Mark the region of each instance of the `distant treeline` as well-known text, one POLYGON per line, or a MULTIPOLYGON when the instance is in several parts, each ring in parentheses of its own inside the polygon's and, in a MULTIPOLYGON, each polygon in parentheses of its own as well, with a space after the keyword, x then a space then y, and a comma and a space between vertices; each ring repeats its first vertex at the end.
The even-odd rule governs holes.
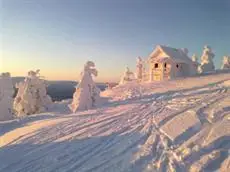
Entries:
MULTIPOLYGON (((60 82, 49 83, 48 89, 47 92, 51 97, 53 101, 58 101, 66 99, 71 99, 73 96, 74 91, 75 93, 75 88, 77 84, 77 82, 65 82, 62 81, 60 82)), ((100 88, 101 91, 105 90, 107 86, 105 85, 107 84, 97 84, 98 88, 100 88)))
MULTIPOLYGON (((74 91, 75 93, 75 87, 77 86, 77 82, 71 81, 47 81, 48 87, 47 92, 51 97, 53 101, 60 101, 66 99, 71 99, 73 96, 74 91)), ((13 77, 12 79, 13 81, 14 86, 15 84, 24 80, 24 77, 13 77)), ((97 85, 100 90, 102 91, 106 89, 107 85, 108 84, 102 83, 98 83, 97 85)), ((17 90, 16 88, 15 95, 13 96, 16 96, 17 90)))

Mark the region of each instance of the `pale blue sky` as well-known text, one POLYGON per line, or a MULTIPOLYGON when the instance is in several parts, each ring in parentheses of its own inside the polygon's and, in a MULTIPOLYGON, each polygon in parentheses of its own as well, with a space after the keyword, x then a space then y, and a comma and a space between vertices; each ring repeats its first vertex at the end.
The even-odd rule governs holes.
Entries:
POLYGON ((124 70, 125 66, 129 66, 134 70, 137 56, 147 57, 155 47, 158 44, 168 45, 177 48, 188 48, 191 56, 194 52, 200 57, 204 45, 208 43, 216 54, 215 60, 216 68, 220 67, 222 56, 230 54, 230 0, 0 0, 1 4, 0 14, 2 20, 0 34, 2 40, 0 48, 2 64, 2 70, 11 72, 14 75, 25 75, 27 70, 39 68, 41 72, 47 79, 72 80, 76 80, 82 67, 86 60, 91 60, 95 62, 99 71, 99 75, 96 81, 117 81, 124 70))

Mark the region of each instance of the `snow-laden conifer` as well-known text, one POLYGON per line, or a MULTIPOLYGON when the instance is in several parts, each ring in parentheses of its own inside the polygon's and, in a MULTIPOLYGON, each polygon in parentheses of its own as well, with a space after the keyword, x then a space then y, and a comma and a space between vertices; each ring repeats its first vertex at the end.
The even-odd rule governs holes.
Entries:
POLYGON ((73 100, 69 107, 73 113, 79 110, 87 110, 97 106, 100 104, 100 91, 93 80, 92 75, 97 76, 98 73, 96 69, 95 70, 95 66, 94 62, 90 61, 89 61, 85 64, 83 72, 81 73, 80 80, 76 88, 76 90, 73 96, 73 100))
POLYGON ((230 56, 225 56, 224 55, 222 64, 221 69, 230 69, 230 56))
POLYGON ((46 111, 50 105, 51 105, 52 101, 46 90, 47 86, 46 81, 41 78, 39 74, 40 70, 36 70, 38 71, 29 71, 27 76, 24 81, 16 84, 16 88, 18 88, 18 92, 15 98, 14 103, 14 109, 16 113, 17 116, 29 115, 31 114, 40 113, 46 111))
POLYGON ((201 57, 201 66, 200 64, 198 71, 200 72, 198 73, 203 73, 210 72, 215 70, 215 67, 213 61, 215 54, 214 54, 209 46, 205 46, 203 52, 203 53, 201 57))

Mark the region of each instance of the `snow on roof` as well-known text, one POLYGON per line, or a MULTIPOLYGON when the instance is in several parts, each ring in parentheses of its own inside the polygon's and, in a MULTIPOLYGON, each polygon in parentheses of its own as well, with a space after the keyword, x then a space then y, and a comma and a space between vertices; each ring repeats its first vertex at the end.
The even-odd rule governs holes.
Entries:
MULTIPOLYGON (((157 49, 153 51, 153 54, 152 52, 149 58, 151 59, 153 55, 157 50, 161 50, 162 51, 166 54, 167 54, 168 58, 172 58, 175 61, 181 63, 193 63, 193 61, 191 60, 183 49, 178 49, 174 48, 161 45, 159 45, 155 48, 157 49)), ((159 58, 161 58, 160 56, 159 58)))
POLYGON ((170 61, 172 60, 168 57, 164 57, 162 58, 158 58, 157 57, 156 62, 161 63, 171 60, 170 61))

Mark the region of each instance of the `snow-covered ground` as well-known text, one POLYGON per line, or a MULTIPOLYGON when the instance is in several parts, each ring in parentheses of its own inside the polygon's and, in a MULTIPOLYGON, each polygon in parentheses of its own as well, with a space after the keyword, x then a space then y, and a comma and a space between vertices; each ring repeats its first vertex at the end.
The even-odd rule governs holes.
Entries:
POLYGON ((71 172, 69 171, 84 172, 108 172, 112 171, 116 172, 165 171, 197 171, 201 170, 208 171, 215 171, 219 169, 223 171, 230 171, 229 157, 230 155, 230 73, 226 74, 218 74, 200 77, 195 77, 162 82, 141 84, 133 83, 115 87, 111 90, 107 90, 101 94, 110 100, 100 108, 69 114, 67 106, 71 100, 64 101, 55 103, 51 111, 43 114, 32 115, 26 118, 3 122, 0 122, 0 171, 4 172, 19 171, 25 172, 52 171, 71 172))

